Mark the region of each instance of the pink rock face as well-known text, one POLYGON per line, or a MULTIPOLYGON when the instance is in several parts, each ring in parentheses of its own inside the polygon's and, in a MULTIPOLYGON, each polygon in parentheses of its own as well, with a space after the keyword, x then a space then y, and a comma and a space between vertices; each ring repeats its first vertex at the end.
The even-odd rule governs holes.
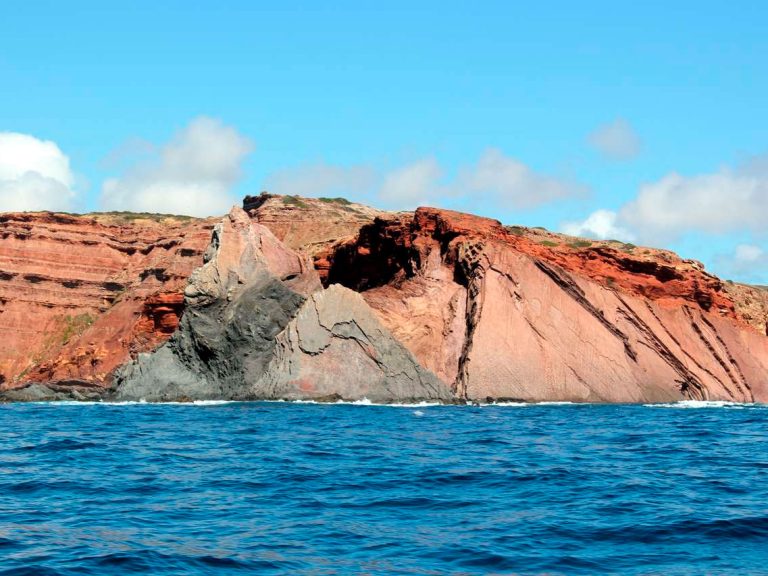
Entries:
POLYGON ((166 340, 177 326, 182 309, 181 293, 190 273, 202 263, 202 254, 209 242, 213 222, 203 220, 142 218, 130 220, 120 216, 78 216, 44 213, 0 214, 0 330, 3 334, 3 345, 0 349, 0 388, 18 387, 29 381, 70 382, 96 386, 108 386, 113 370, 138 352, 150 350, 166 340))
MULTIPOLYGON (((185 323, 212 304, 227 308, 266 273, 299 299, 267 300, 282 310, 285 327, 261 326, 261 333, 275 333, 277 356, 257 362, 244 351, 246 381, 259 384, 252 394, 280 397, 375 396, 448 398, 444 383, 459 400, 510 399, 532 401, 647 402, 700 399, 768 402, 768 290, 720 281, 695 261, 683 260, 671 252, 606 241, 590 241, 533 229, 503 226, 495 220, 425 207, 413 213, 390 214, 336 200, 317 200, 265 195, 248 199, 244 210, 236 208, 223 218, 202 220, 130 215, 74 216, 48 213, 0 215, 0 328, 5 336, 0 352, 0 391, 35 382, 101 388, 110 386, 116 369, 142 352, 154 350, 179 331, 180 318, 187 308, 185 323), (321 285, 339 284, 360 294, 338 287, 323 293, 321 285), (321 308, 339 321, 321 320, 321 308)), ((246 319, 256 303, 246 299, 234 307, 246 319)), ((216 321, 198 327, 216 329, 216 321)))
POLYGON ((530 401, 651 402, 685 399, 719 399, 741 401, 768 401, 768 339, 736 314, 734 302, 718 279, 704 272, 698 263, 683 261, 667 252, 647 250, 637 255, 603 245, 592 248, 589 241, 568 246, 565 241, 540 243, 527 235, 511 233, 495 221, 441 210, 419 209, 414 215, 379 221, 362 229, 359 236, 318 257, 329 263, 326 283, 338 282, 361 291, 384 325, 428 368, 452 386, 457 396, 468 399, 504 398, 530 401))

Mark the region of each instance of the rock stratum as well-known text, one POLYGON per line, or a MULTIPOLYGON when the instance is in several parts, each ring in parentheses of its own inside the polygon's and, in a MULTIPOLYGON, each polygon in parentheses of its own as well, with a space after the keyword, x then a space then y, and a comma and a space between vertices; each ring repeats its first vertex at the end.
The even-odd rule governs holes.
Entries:
POLYGON ((768 290, 723 281, 705 271, 702 265, 669 252, 610 241, 590 241, 445 210, 421 207, 412 213, 386 213, 340 199, 312 199, 264 194, 248 198, 224 218, 203 220, 145 215, 4 214, 0 216, 0 324, 7 340, 0 354, 0 396, 6 400, 85 399, 184 401, 209 399, 368 400, 376 402, 559 401, 592 402, 663 402, 687 399, 768 402, 768 290))

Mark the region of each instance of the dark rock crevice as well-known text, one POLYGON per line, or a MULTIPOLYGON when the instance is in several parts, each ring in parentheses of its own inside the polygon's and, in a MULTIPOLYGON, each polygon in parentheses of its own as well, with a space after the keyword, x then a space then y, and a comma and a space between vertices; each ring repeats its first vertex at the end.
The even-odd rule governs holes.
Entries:
POLYGON ((562 270, 558 271, 555 267, 548 264, 540 260, 534 260, 535 265, 566 293, 603 325, 609 332, 622 342, 626 354, 632 361, 637 362, 637 354, 631 345, 628 336, 620 329, 608 320, 603 312, 595 307, 586 297, 582 289, 562 270))

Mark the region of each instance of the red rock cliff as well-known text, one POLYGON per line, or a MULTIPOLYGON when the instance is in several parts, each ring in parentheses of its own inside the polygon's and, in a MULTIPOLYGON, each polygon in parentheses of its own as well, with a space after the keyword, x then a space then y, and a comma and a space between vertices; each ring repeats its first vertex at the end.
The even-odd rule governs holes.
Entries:
POLYGON ((719 279, 705 272, 698 262, 682 260, 671 253, 612 242, 592 242, 534 230, 503 226, 496 221, 443 210, 421 208, 414 214, 378 220, 364 227, 356 239, 340 243, 315 258, 324 263, 324 283, 339 283, 360 291, 390 330, 426 366, 451 385, 457 395, 468 399, 507 398, 530 400, 636 402, 687 399, 768 400, 768 340, 760 321, 742 315, 743 305, 719 279))
MULTIPOLYGON (((698 399, 768 402, 768 290, 720 281, 695 261, 682 259, 670 252, 615 242, 597 242, 550 233, 544 230, 504 226, 494 220, 424 207, 413 213, 385 213, 336 199, 311 199, 263 195, 245 198, 244 207, 255 227, 268 227, 279 244, 297 251, 300 259, 312 257, 323 285, 339 284, 360 292, 383 326, 461 399, 563 400, 605 402, 638 402, 698 399)), ((58 214, 8 214, 0 216, 0 327, 7 338, 0 352, 0 391, 32 381, 64 385, 108 387, 115 369, 139 352, 154 349, 176 331, 184 306, 183 289, 191 272, 200 266, 216 220, 121 216, 73 216, 58 214)), ((226 254, 239 266, 249 266, 249 251, 226 254)))
POLYGON ((0 214, 0 330, 3 335, 3 345, 0 349, 0 388, 17 387, 28 381, 99 386, 109 385, 113 370, 138 352, 150 350, 167 339, 176 328, 183 304, 182 292, 189 274, 202 263, 202 255, 209 241, 213 222, 204 220, 128 215, 77 216, 47 213, 0 214))

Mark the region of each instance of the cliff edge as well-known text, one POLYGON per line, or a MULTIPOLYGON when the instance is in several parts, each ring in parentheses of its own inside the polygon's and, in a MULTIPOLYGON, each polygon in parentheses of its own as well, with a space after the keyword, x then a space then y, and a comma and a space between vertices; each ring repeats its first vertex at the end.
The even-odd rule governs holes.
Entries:
POLYGON ((248 198, 223 219, 133 218, 112 215, 8 214, 0 216, 0 324, 12 337, 0 356, 0 388, 5 399, 108 398, 121 400, 286 399, 459 402, 504 400, 603 402, 661 402, 688 399, 768 402, 768 290, 719 280, 696 261, 682 259, 673 253, 614 241, 591 241, 441 209, 421 208, 412 213, 388 213, 338 199, 311 199, 264 194, 248 198))

